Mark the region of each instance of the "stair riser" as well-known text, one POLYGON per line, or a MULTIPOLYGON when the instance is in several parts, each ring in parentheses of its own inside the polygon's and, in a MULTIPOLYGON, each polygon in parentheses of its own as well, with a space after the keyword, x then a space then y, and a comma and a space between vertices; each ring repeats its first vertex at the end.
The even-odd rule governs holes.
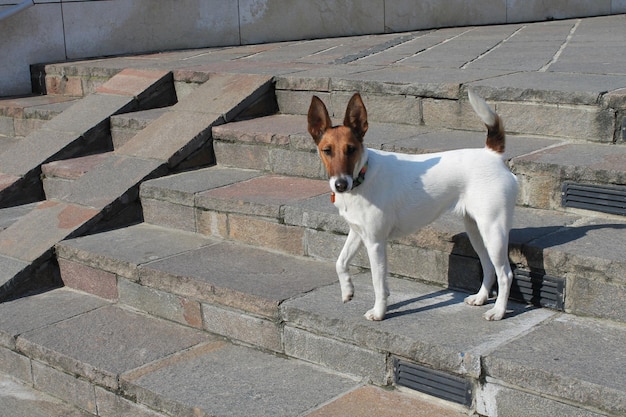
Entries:
POLYGON ((564 167, 557 165, 544 164, 518 160, 514 160, 512 164, 512 170, 517 176, 520 186, 517 204, 523 206, 554 210, 565 210, 562 206, 562 188, 564 183, 568 182, 603 185, 610 184, 626 184, 626 175, 622 172, 573 166, 564 167))
MULTIPOLYGON (((507 132, 526 135, 539 135, 609 143, 620 140, 615 110, 599 106, 581 105, 558 105, 524 102, 489 101, 504 121, 507 132)), ((414 97, 381 92, 362 94, 368 111, 368 120, 375 122, 384 122, 414 125, 425 125, 429 127, 484 131, 483 126, 467 100, 414 97)), ((297 114, 306 115, 313 95, 319 96, 327 105, 331 116, 341 120, 345 111, 345 107, 353 91, 308 91, 276 90, 280 111, 285 114, 297 114)))

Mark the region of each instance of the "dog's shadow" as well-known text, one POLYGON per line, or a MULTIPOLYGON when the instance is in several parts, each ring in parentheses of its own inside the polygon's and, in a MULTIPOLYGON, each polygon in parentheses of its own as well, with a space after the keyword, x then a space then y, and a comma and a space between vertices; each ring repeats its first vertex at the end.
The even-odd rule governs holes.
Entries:
POLYGON ((404 316, 457 304, 462 303, 466 295, 461 293, 456 292, 449 290, 442 290, 427 294, 426 294, 388 305, 386 316, 387 319, 391 318, 404 316), (443 300, 428 304, 406 309, 401 309, 404 307, 422 303, 422 302, 444 296, 449 296, 443 300))

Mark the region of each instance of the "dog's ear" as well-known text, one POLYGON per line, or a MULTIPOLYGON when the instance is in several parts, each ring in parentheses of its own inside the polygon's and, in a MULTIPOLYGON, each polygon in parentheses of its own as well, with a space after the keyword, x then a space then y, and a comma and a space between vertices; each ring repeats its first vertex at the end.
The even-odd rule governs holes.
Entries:
POLYGON ((323 134, 327 129, 331 127, 332 123, 325 105, 317 96, 313 96, 308 113, 308 131, 314 140, 316 144, 320 141, 323 134))
POLYGON ((359 137, 361 141, 368 129, 367 112, 359 93, 355 93, 349 101, 344 119, 344 126, 350 127, 359 137))

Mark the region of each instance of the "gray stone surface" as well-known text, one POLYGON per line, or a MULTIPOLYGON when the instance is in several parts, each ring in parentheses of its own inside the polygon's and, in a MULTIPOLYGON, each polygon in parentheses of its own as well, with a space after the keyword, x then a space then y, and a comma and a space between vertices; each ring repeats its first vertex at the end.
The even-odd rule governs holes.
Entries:
POLYGON ((485 368, 488 375, 507 382, 515 386, 524 386, 538 394, 554 396, 612 413, 619 414, 626 412, 626 379, 622 370, 626 361, 626 356, 623 348, 626 341, 626 330, 623 325, 570 316, 558 316, 550 322, 538 327, 522 337, 502 346, 485 358, 485 368))
POLYGON ((91 266, 121 275, 128 278, 138 279, 136 269, 140 265, 187 251, 194 250, 206 245, 214 244, 214 241, 201 236, 184 232, 177 232, 150 225, 142 224, 100 234, 96 234, 66 241, 59 243, 56 248, 59 257, 73 261, 86 263, 91 266))
POLYGON ((55 417, 59 416, 70 417, 86 417, 94 415, 87 412, 73 407, 62 401, 36 390, 31 387, 9 378, 4 375, 0 374, 0 417, 55 417))
POLYGON ((134 190, 126 197, 130 202, 137 196, 138 190, 135 190, 138 183, 159 173, 164 174, 166 171, 164 167, 164 161, 155 159, 143 159, 116 154, 112 154, 100 164, 75 181, 68 194, 57 196, 63 200, 101 209, 111 204, 130 190, 134 190))
POLYGON ((334 269, 332 265, 313 260, 278 254, 269 257, 264 250, 225 242, 184 253, 145 265, 141 270, 140 280, 147 285, 161 288, 171 292, 240 309, 246 311, 271 317, 276 316, 278 307, 284 300, 304 294, 319 286, 330 284, 336 280, 334 269))
POLYGON ((161 367, 136 378, 131 375, 122 377, 125 388, 143 402, 177 416, 192 416, 200 413, 223 416, 288 416, 301 415, 359 385, 357 381, 335 374, 329 373, 300 361, 284 359, 239 346, 214 344, 213 349, 189 359, 161 367))
POLYGON ((118 388, 118 375, 211 339, 208 334, 158 319, 153 318, 114 306, 105 306, 68 319, 23 333, 18 340, 17 347, 26 354, 53 367, 61 367, 67 372, 83 376, 95 383, 114 390, 118 388))
POLYGON ((226 168, 217 166, 169 176, 147 181, 141 184, 141 199, 155 199, 167 201, 179 204, 193 206, 195 201, 196 194, 210 189, 217 188, 253 178, 261 174, 255 171, 226 168))
POLYGON ((492 306, 472 307, 463 303, 463 294, 444 289, 399 279, 389 278, 389 284, 391 295, 388 302, 388 312, 384 321, 378 322, 367 321, 362 315, 373 306, 373 290, 368 274, 361 274, 355 278, 355 298, 347 304, 342 303, 338 284, 320 288, 302 297, 283 303, 282 310, 285 320, 293 325, 313 333, 343 340, 367 349, 386 351, 441 370, 476 377, 480 374, 481 358, 495 350, 501 345, 533 328, 555 314, 547 310, 535 309, 509 302, 509 312, 506 319, 498 322, 486 322, 481 313, 492 306))
POLYGON ((0 255, 0 285, 3 285, 12 279, 17 274, 21 271, 28 267, 29 262, 24 261, 15 259, 11 257, 0 255))
POLYGON ((503 416, 512 417, 544 416, 549 415, 555 417, 600 417, 606 415, 600 413, 585 409, 577 405, 571 405, 552 399, 540 394, 533 394, 499 385, 497 380, 487 377, 485 383, 478 391, 476 409, 482 415, 493 417, 503 416))
POLYGON ((67 289, 55 290, 11 301, 0 303, 0 340, 5 347, 13 348, 17 337, 29 331, 45 327, 109 304, 106 301, 97 297, 89 296, 67 289))
POLYGON ((28 213, 35 207, 36 207, 37 203, 32 203, 23 205, 11 207, 0 209, 0 231, 5 229, 19 219, 19 218, 28 213))

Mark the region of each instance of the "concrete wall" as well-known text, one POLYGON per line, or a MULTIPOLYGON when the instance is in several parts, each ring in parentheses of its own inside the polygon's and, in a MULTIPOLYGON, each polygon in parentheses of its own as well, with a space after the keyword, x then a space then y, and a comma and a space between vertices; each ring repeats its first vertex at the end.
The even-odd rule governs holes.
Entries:
MULTIPOLYGON (((247 44, 302 39, 406 31, 452 26, 495 24, 626 13, 626 0, 323 0, 33 0, 35 5, 0 22, 0 96, 30 93, 30 64, 113 55, 178 49, 247 44)), ((0 0, 0 13, 11 8, 22 0, 0 0)))

